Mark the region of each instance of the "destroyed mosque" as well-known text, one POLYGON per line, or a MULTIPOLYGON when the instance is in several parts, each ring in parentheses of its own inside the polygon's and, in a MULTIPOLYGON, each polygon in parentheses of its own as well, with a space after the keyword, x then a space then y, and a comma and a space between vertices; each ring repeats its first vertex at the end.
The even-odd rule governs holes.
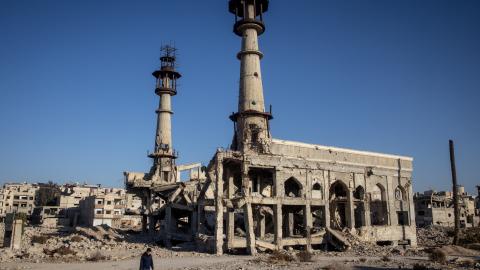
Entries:
POLYGON ((400 245, 417 246, 412 186, 412 158, 408 157, 347 149, 282 140, 273 138, 269 123, 273 118, 271 111, 266 111, 264 99, 260 64, 263 54, 259 49, 258 37, 266 31, 263 16, 269 9, 269 0, 229 0, 228 9, 235 17, 233 32, 241 38, 241 48, 237 55, 240 62, 240 73, 238 111, 229 117, 233 122, 235 131, 230 149, 218 149, 206 168, 199 165, 176 165, 175 161, 178 156, 173 147, 171 131, 172 99, 177 93, 177 80, 182 78, 175 65, 175 49, 168 46, 162 48, 161 67, 152 74, 156 79, 155 93, 159 96, 155 149, 149 156, 154 162, 148 173, 124 172, 127 191, 134 193, 142 198, 143 229, 161 238, 167 247, 180 242, 194 242, 208 251, 219 254, 243 250, 250 254, 265 250, 277 250, 288 247, 311 250, 328 246, 340 249, 346 248, 350 245, 344 234, 348 233, 356 235, 362 240, 383 245, 400 245), (191 170, 191 180, 180 182, 180 170, 191 170))

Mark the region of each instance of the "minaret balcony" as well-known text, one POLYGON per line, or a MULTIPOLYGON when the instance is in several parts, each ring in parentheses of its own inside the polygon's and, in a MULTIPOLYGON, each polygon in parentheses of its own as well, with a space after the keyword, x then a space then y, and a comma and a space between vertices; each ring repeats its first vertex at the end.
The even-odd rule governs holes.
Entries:
POLYGON ((257 35, 259 35, 263 34, 265 30, 265 26, 263 22, 259 20, 255 19, 243 19, 236 21, 233 28, 233 32, 239 36, 243 36, 243 32, 245 28, 246 29, 252 28, 256 30, 257 30, 257 35))
POLYGON ((174 78, 176 79, 181 78, 181 74, 176 71, 171 67, 163 67, 159 70, 157 70, 152 73, 152 75, 156 78, 166 78, 164 77, 174 78))
POLYGON ((273 118, 272 114, 268 112, 263 112, 252 110, 246 110, 242 112, 232 113, 229 117, 232 121, 237 122, 238 118, 240 118, 250 116, 256 116, 263 117, 269 120, 272 120, 273 118))
POLYGON ((148 155, 149 158, 170 158, 174 159, 178 158, 178 153, 175 151, 171 152, 167 151, 157 151, 159 152, 155 152, 148 155))
POLYGON ((165 87, 156 87, 155 92, 157 95, 168 94, 172 96, 174 96, 178 93, 177 92, 175 88, 165 87))

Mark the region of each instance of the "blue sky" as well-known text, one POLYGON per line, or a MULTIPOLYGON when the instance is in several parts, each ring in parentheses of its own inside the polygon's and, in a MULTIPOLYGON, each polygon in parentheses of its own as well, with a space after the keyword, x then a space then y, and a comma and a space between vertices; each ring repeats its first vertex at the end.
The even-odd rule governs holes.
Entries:
MULTIPOLYGON (((173 101, 174 114, 173 119, 174 146, 180 153, 179 163, 208 162, 217 147, 227 147, 231 141, 233 126, 227 116, 237 107, 239 63, 235 56, 240 47, 240 39, 232 33, 233 16, 227 12, 227 1, 42 1, 2 0, 0 7, 0 181, 83 181, 121 187, 123 170, 147 171, 151 164, 145 153, 153 148, 157 97, 154 93, 154 80, 150 73, 159 66, 159 45, 173 41, 179 50, 179 71, 183 74, 177 95, 173 101)), ((480 27, 480 1, 412 0, 371 0, 299 1, 273 0, 265 18, 267 30, 260 40, 260 46, 265 55, 262 64, 266 102, 273 105, 272 134, 277 138, 348 148, 414 156, 414 189, 418 191, 429 188, 450 189, 448 138, 456 140, 458 180, 471 192, 480 179, 476 173, 480 150, 480 27)))

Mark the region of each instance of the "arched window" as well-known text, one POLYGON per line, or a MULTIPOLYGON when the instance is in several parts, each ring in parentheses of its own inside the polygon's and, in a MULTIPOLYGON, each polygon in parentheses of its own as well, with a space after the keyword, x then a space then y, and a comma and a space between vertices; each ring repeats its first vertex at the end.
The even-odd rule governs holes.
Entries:
POLYGON ((323 190, 321 184, 317 182, 318 183, 314 183, 312 187, 312 198, 317 199, 323 199, 323 190))
POLYGON ((406 198, 406 194, 404 189, 400 186, 398 186, 395 190, 395 199, 398 200, 405 200, 406 198))
POLYGON ((301 193, 302 187, 298 180, 293 177, 292 177, 287 180, 286 180, 284 184, 285 194, 288 197, 301 197, 301 193))
POLYGON ((347 195, 347 186, 343 183, 340 181, 338 180, 330 186, 330 199, 338 199, 343 198, 341 199, 346 199, 347 195))
POLYGON ((365 196, 365 192, 363 187, 362 186, 358 186, 355 190, 353 195, 355 199, 362 200, 364 200, 365 196))
POLYGON ((381 184, 377 184, 372 188, 371 195, 370 209, 371 215, 371 223, 373 226, 386 225, 388 224, 388 214, 387 210, 386 199, 385 188, 381 184))
POLYGON ((374 186, 371 192, 371 200, 374 201, 385 201, 385 191, 384 187, 380 184, 378 184, 374 186))

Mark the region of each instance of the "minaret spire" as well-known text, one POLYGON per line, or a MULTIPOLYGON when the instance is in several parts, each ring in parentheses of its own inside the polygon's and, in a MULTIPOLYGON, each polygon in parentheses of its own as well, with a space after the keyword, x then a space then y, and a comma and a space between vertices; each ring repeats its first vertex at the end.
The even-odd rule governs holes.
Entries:
POLYGON ((273 118, 270 112, 265 111, 262 79, 261 74, 260 61, 263 56, 258 47, 258 36, 262 34, 265 30, 265 26, 263 23, 263 13, 267 11, 269 2, 268 0, 229 0, 229 11, 235 15, 234 33, 242 37, 242 44, 241 51, 237 54, 237 58, 241 61, 238 112, 231 115, 231 120, 235 122, 235 134, 232 146, 232 149, 242 151, 256 151, 262 153, 268 153, 271 140, 269 121, 273 118))
POLYGON ((148 156, 154 160, 150 173, 150 177, 154 182, 163 183, 171 183, 176 181, 175 159, 177 158, 177 154, 174 150, 172 145, 171 118, 173 113, 171 105, 171 97, 177 94, 176 81, 182 75, 175 70, 176 56, 176 49, 169 45, 161 47, 162 56, 160 57, 161 65, 160 69, 153 72, 152 74, 156 79, 156 84, 155 93, 160 97, 158 109, 156 111, 157 115, 157 126, 155 140, 155 148, 153 153, 148 156))

